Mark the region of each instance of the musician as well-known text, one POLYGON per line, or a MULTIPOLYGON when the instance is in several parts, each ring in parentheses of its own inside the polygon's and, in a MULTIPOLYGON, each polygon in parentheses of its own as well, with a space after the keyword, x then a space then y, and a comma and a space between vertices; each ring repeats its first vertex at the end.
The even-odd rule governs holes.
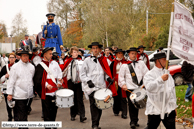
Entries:
POLYGON ((1 59, 0 57, 1 61, 1 68, 3 68, 7 63, 8 65, 8 56, 7 58, 5 53, 3 53, 1 59))
POLYGON ((145 52, 144 54, 144 49, 147 48, 142 45, 141 44, 138 48, 138 52, 139 51, 137 55, 137 59, 138 58, 143 61, 144 61, 144 62, 150 71, 150 65, 148 56, 145 52))
MULTIPOLYGON (((5 65, 2 69, 0 73, 0 78, 2 83, 3 83, 7 82, 5 81, 9 79, 9 73, 7 72, 7 68, 9 71, 14 63, 15 63, 16 57, 14 53, 10 53, 8 57, 9 61, 9 64, 5 65)), ((9 107, 7 102, 7 98, 8 94, 6 93, 6 89, 8 88, 2 88, 2 92, 4 96, 6 105, 6 107, 8 115, 8 121, 12 121, 13 116, 12 115, 12 108, 9 107)))
POLYGON ((41 52, 40 52, 38 47, 33 47, 32 51, 33 53, 32 54, 31 61, 34 66, 37 66, 42 60, 41 56, 41 52))
POLYGON ((127 63, 126 62, 124 58, 124 53, 126 52, 121 49, 117 49, 117 50, 113 52, 115 53, 116 57, 112 62, 110 65, 110 67, 113 78, 115 77, 114 81, 117 91, 118 95, 113 97, 114 101, 113 107, 113 111, 115 116, 118 116, 120 111, 122 111, 122 115, 120 116, 124 119, 127 119, 127 107, 126 92, 119 87, 118 84, 118 76, 120 68, 123 63, 127 63))
POLYGON ((63 45, 62 38, 59 26, 54 23, 54 19, 55 15, 54 13, 49 13, 47 14, 46 15, 47 19, 48 18, 49 23, 46 24, 48 25, 45 25, 43 29, 43 33, 42 37, 46 39, 45 44, 45 48, 48 47, 54 47, 57 53, 59 53, 59 56, 61 56, 61 49, 59 48, 63 48, 63 45))
POLYGON ((127 50, 129 57, 129 59, 128 64, 123 64, 120 69, 119 74, 119 78, 118 83, 119 81, 119 86, 124 90, 126 91, 128 102, 129 109, 130 123, 131 128, 134 129, 139 126, 138 121, 138 115, 139 109, 138 109, 135 107, 130 99, 130 97, 131 93, 126 90, 134 91, 136 89, 140 88, 143 84, 143 79, 144 75, 148 72, 148 68, 147 67, 143 61, 137 59, 137 52, 138 52, 137 48, 133 47, 132 47, 128 50, 127 50))
POLYGON ((108 47, 104 49, 104 55, 107 59, 108 64, 110 65, 114 58, 113 55, 110 54, 110 48, 108 47))
POLYGON ((17 51, 16 54, 16 58, 15 63, 17 63, 20 59, 19 52, 21 51, 17 51))
POLYGON ((34 84, 35 90, 41 98, 42 105, 44 118, 44 121, 55 121, 57 113, 57 110, 58 108, 55 103, 55 92, 58 88, 56 87, 60 87, 62 82, 62 72, 57 62, 56 61, 52 61, 52 52, 54 48, 52 47, 48 47, 43 50, 41 55, 43 58, 42 62, 38 64, 35 70, 35 74, 33 80, 34 80, 34 84), (56 83, 52 81, 51 76, 51 75, 47 73, 46 69, 41 63, 46 65, 47 67, 51 72, 52 76, 54 76, 54 79, 52 80, 56 80, 58 81, 56 83), (56 84, 57 83, 57 86, 56 84))
POLYGON ((7 98, 9 101, 11 100, 15 101, 15 107, 13 108, 14 114, 14 121, 27 121, 27 118, 28 104, 30 100, 30 98, 33 98, 33 78, 35 70, 34 66, 30 63, 29 62, 29 54, 30 56, 29 50, 24 50, 19 53, 19 54, 21 58, 19 62, 13 65, 10 71, 9 80, 7 86, 7 94, 8 94, 7 98))
MULTIPOLYGON (((99 125, 100 117, 101 119, 102 110, 97 108, 95 104, 94 93, 98 90, 106 87, 106 82, 104 81, 108 81, 109 83, 113 83, 113 81, 110 69, 106 59, 104 56, 101 56, 100 51, 101 53, 100 48, 103 46, 97 42, 92 42, 92 44, 87 47, 90 48, 91 48, 92 54, 92 55, 84 60, 81 70, 80 78, 82 82, 82 89, 86 95, 87 96, 89 96, 90 105, 90 109, 92 120, 92 128, 95 129, 100 129, 99 125)), ((117 95, 116 89, 114 85, 111 85, 110 88, 112 90, 113 94, 113 96, 117 95)))
POLYGON ((83 61, 85 59, 84 54, 84 50, 80 49, 79 48, 79 53, 78 53, 82 58, 83 61))
POLYGON ((28 45, 30 49, 31 52, 33 47, 32 41, 33 40, 29 39, 29 35, 27 34, 26 33, 24 41, 26 42, 22 42, 20 45, 20 46, 24 51, 24 46, 28 45))
POLYGON ((164 68, 166 65, 166 55, 164 52, 160 52, 155 54, 153 59, 151 60, 154 61, 155 61, 155 65, 153 69, 146 73, 143 80, 144 80, 145 87, 147 91, 148 99, 147 101, 145 114, 148 115, 148 129, 157 129, 161 121, 162 121, 166 129, 175 129, 175 121, 176 113, 175 109, 177 108, 176 100, 176 96, 175 87, 174 81, 172 77, 169 73, 167 74, 165 74, 165 72, 164 68), (162 110, 163 100, 164 87, 166 83, 166 91, 165 96, 166 94, 165 109, 165 116, 163 120, 161 120, 161 116, 160 115, 162 110))
POLYGON ((59 64, 60 64, 59 61, 59 55, 58 54, 60 53, 54 52, 52 54, 52 60, 54 60, 59 64))
MULTIPOLYGON (((85 116, 85 109, 83 99, 83 93, 82 89, 81 82, 73 82, 72 78, 74 77, 76 73, 73 73, 72 70, 73 69, 72 66, 72 60, 76 61, 77 60, 81 61, 82 60, 78 55, 79 49, 76 47, 71 47, 69 52, 71 56, 65 63, 71 62, 69 64, 70 67, 68 67, 67 76, 68 84, 68 88, 74 91, 74 107, 73 105, 70 109, 71 121, 75 121, 75 118, 78 113, 80 114, 80 122, 83 122, 88 119, 85 116)), ((80 72, 79 70, 78 72, 80 72)))

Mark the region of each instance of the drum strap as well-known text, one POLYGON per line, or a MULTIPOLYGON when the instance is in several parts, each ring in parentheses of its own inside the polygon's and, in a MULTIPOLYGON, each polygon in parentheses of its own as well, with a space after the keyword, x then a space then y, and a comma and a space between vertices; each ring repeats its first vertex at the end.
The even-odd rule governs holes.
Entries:
POLYGON ((139 84, 138 85, 138 80, 135 72, 131 64, 132 63, 128 64, 128 67, 131 74, 133 83, 134 83, 139 86, 141 86, 143 83, 143 79, 141 80, 139 84))
POLYGON ((45 70, 48 74, 52 81, 57 85, 56 81, 53 75, 48 67, 45 63, 41 62, 40 63, 40 64, 45 70))

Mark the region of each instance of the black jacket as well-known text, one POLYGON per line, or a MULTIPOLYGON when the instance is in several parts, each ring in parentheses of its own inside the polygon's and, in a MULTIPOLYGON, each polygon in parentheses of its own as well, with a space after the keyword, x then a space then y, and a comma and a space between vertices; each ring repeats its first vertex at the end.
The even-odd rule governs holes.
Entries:
POLYGON ((185 81, 191 83, 193 80, 194 69, 194 65, 192 65, 186 61, 184 61, 182 67, 181 66, 181 71, 184 77, 185 81))

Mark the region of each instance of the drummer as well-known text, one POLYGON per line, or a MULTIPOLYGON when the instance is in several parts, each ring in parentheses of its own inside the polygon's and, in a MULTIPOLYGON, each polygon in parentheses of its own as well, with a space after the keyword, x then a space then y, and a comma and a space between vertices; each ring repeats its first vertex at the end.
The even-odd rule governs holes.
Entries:
POLYGON ((126 91, 128 102, 129 109, 130 123, 131 128, 134 129, 137 127, 139 127, 138 120, 138 115, 139 109, 136 108, 130 99, 130 97, 131 93, 125 90, 135 91, 133 90, 140 88, 143 84, 143 78, 145 74, 149 71, 147 67, 143 61, 137 59, 137 52, 138 52, 137 48, 133 47, 132 47, 128 50, 127 50, 129 57, 129 59, 128 64, 123 64, 120 69, 119 74, 119 78, 118 83, 119 81, 119 86, 124 90, 126 91))
POLYGON ((117 49, 117 50, 113 52, 116 54, 116 58, 114 59, 110 65, 111 72, 113 77, 115 77, 114 81, 117 91, 118 95, 116 96, 114 96, 114 98, 113 111, 115 116, 118 116, 120 111, 122 111, 122 115, 120 116, 124 119, 127 119, 127 107, 126 92, 119 87, 118 84, 118 76, 120 68, 123 65, 121 64, 128 62, 124 60, 124 54, 126 52, 121 49, 117 49))
POLYGON ((73 73, 72 70, 73 68, 71 67, 72 63, 72 60, 76 61, 77 60, 81 61, 83 60, 79 57, 78 56, 79 49, 76 47, 71 47, 69 52, 71 56, 70 57, 65 63, 68 63, 69 65, 67 73, 68 87, 70 89, 74 91, 74 107, 73 105, 70 109, 71 121, 75 121, 75 118, 78 113, 79 113, 80 117, 80 122, 83 122, 88 119, 85 116, 85 109, 83 99, 83 93, 81 85, 81 82, 75 83, 77 82, 73 82, 72 78, 75 78, 75 74, 77 73, 73 73))
MULTIPOLYGON (((7 71, 7 68, 10 70, 12 66, 15 62, 16 58, 16 55, 14 53, 10 53, 8 58, 9 62, 9 64, 4 66, 1 70, 0 74, 0 78, 2 83, 6 83, 4 82, 9 79, 9 75, 7 71)), ((12 121, 13 116, 12 115, 12 108, 9 107, 7 101, 7 96, 8 96, 6 92, 6 88, 2 88, 3 91, 2 92, 4 95, 6 105, 8 116, 8 121, 12 121)))
POLYGON ((85 59, 84 54, 84 50, 80 49, 79 48, 79 53, 78 53, 80 57, 81 55, 82 59, 83 61, 85 59))
POLYGON ((35 69, 34 82, 34 86, 35 90, 41 98, 42 105, 44 118, 44 121, 55 121, 57 113, 57 110, 58 108, 55 103, 55 92, 58 88, 56 87, 60 87, 62 82, 62 72, 57 62, 51 60, 52 58, 52 52, 54 48, 52 47, 48 47, 43 50, 41 55, 43 58, 42 62, 38 64, 36 68, 35 69), (54 76, 54 79, 57 80, 57 85, 52 81, 51 76, 49 73, 48 75, 45 69, 41 64, 42 63, 44 63, 51 72, 52 76, 54 76))
MULTIPOLYGON (((99 126, 99 122, 101 117, 102 111, 102 110, 97 108, 95 104, 94 93, 98 90, 106 87, 106 82, 104 81, 108 81, 109 83, 113 83, 113 81, 110 69, 107 62, 106 58, 100 54, 101 50, 99 49, 103 46, 97 42, 92 42, 92 44, 87 47, 90 48, 91 48, 92 53, 90 57, 86 58, 83 63, 80 74, 80 78, 82 82, 82 90, 85 92, 86 96, 89 96, 90 105, 90 109, 92 122, 92 128, 95 129, 101 129, 99 126)), ((112 84, 110 87, 111 91, 112 89, 113 95, 117 95, 116 89, 112 84)))
POLYGON ((160 53, 156 53, 152 59, 150 60, 155 61, 155 65, 153 69, 148 72, 144 77, 144 82, 148 97, 147 102, 145 114, 148 115, 148 124, 147 129, 157 129, 161 121, 162 121, 166 129, 175 129, 175 125, 176 111, 175 111, 177 107, 176 100, 176 96, 174 80, 170 74, 165 74, 165 72, 164 68, 166 65, 166 56, 165 52, 158 52, 160 53), (164 87, 166 83, 166 100, 168 101, 165 101, 165 111, 164 109, 165 116, 163 120, 161 120, 161 116, 160 116, 162 109, 163 101, 164 87))

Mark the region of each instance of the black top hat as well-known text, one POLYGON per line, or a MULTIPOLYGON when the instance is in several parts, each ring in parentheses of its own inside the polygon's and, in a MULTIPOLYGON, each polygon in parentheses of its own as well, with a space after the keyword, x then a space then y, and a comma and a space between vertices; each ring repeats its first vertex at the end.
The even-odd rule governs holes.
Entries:
POLYGON ((118 50, 114 51, 114 53, 123 52, 123 54, 126 52, 121 49, 116 49, 118 50))
POLYGON ((55 52, 53 52, 52 55, 54 56, 58 56, 59 53, 55 52))
POLYGON ((166 53, 162 52, 159 52, 153 55, 155 56, 151 59, 150 60, 150 61, 154 61, 158 59, 165 58, 166 58, 166 53))
POLYGON ((41 48, 35 47, 33 47, 32 52, 35 52, 39 50, 41 48))
POLYGON ((84 50, 80 49, 78 50, 83 54, 84 54, 84 50))
POLYGON ((52 50, 53 52, 54 47, 47 47, 44 49, 43 50, 41 54, 41 57, 43 57, 44 53, 45 53, 50 50, 52 50))
POLYGON ((99 44, 99 42, 92 42, 91 45, 88 45, 88 48, 92 48, 92 46, 99 46, 100 49, 103 45, 99 44))
POLYGON ((50 15, 53 15, 51 16, 55 17, 55 14, 53 13, 50 13, 46 14, 46 18, 47 17, 50 15))
POLYGON ((128 54, 130 51, 134 51, 139 52, 137 48, 136 47, 132 47, 128 50, 127 51, 128 54))
POLYGON ((25 54, 32 55, 28 52, 30 51, 24 50, 22 50, 22 51, 17 54, 17 55, 22 56, 20 55, 25 54))
POLYGON ((145 48, 143 49, 147 48, 142 45, 141 45, 136 49, 145 48))

